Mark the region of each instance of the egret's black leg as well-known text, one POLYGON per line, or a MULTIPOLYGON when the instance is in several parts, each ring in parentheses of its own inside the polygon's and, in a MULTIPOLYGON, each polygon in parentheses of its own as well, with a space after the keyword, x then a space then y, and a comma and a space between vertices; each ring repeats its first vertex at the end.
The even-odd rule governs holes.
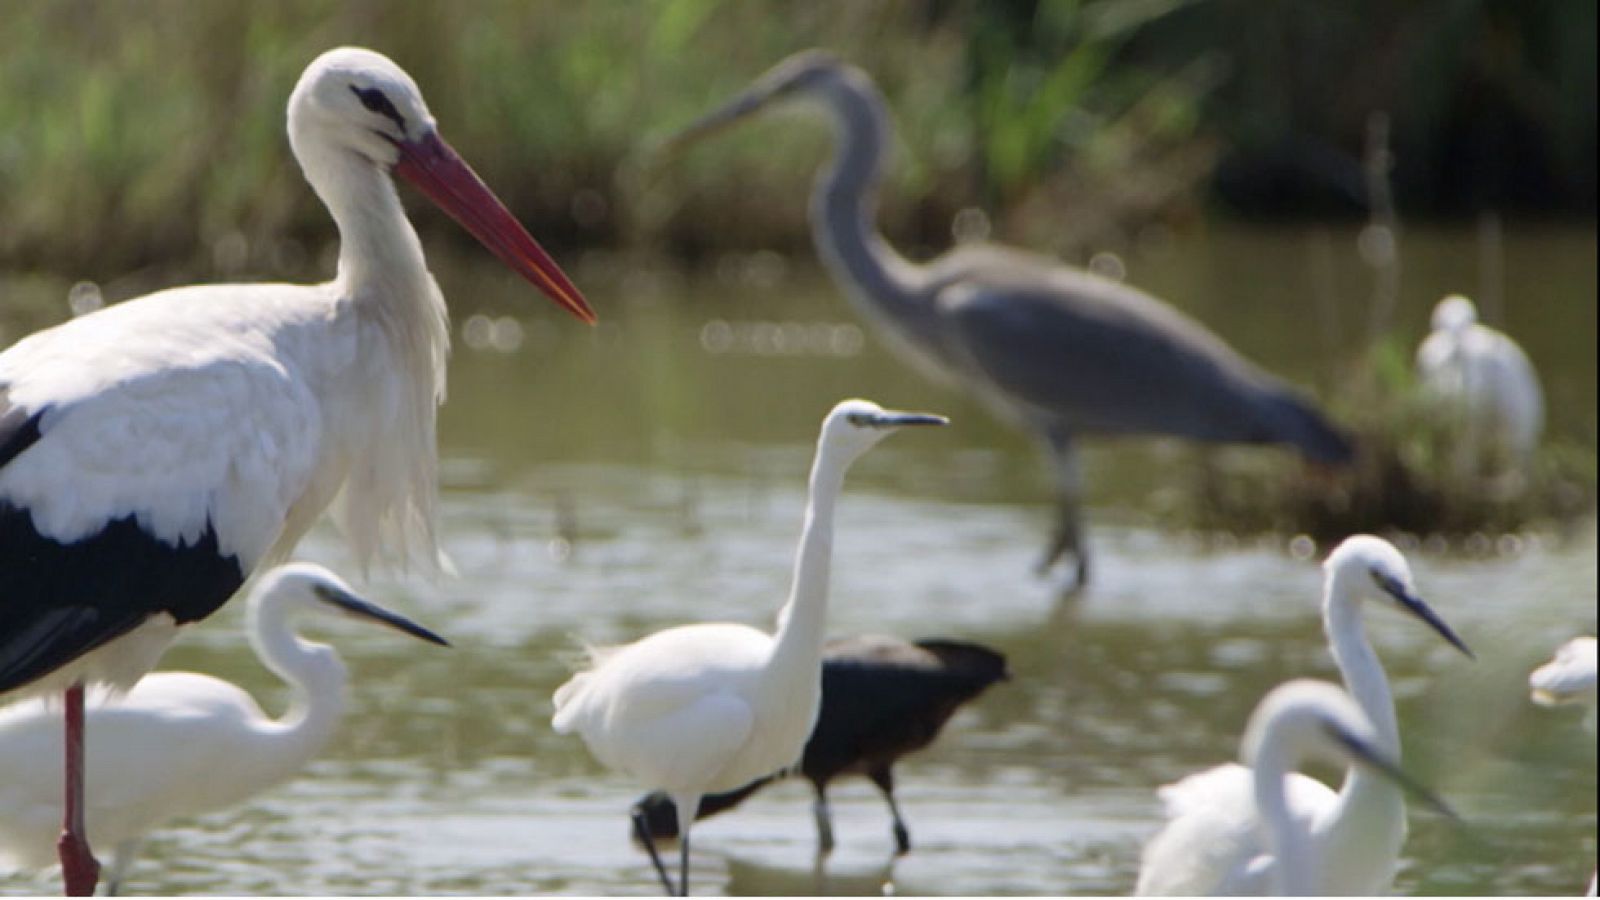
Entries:
POLYGON ((813 806, 813 813, 816 825, 818 837, 818 855, 825 855, 831 852, 835 845, 834 837, 831 823, 831 812, 825 792, 826 787, 824 782, 813 780, 816 797, 813 806))
POLYGON ((689 851, 690 835, 686 828, 680 836, 680 896, 689 897, 689 851))
POLYGON ((699 808, 701 797, 696 794, 672 796, 677 810, 679 826, 680 854, 680 896, 689 896, 689 872, 690 832, 699 808))
POLYGON ((1072 554, 1076 564, 1076 579, 1072 586, 1073 591, 1087 586, 1089 578, 1088 554, 1083 537, 1081 505, 1082 483, 1077 450, 1069 434, 1059 429, 1049 429, 1045 435, 1045 447, 1050 459, 1056 487, 1057 521, 1052 539, 1036 568, 1039 576, 1046 576, 1065 555, 1072 554))
POLYGON ((898 855, 907 854, 910 849, 909 834, 902 817, 895 798, 893 776, 890 766, 885 765, 869 771, 868 776, 884 795, 893 820, 893 831, 898 855))
POLYGON ((675 896, 677 891, 673 884, 655 845, 653 838, 647 826, 644 810, 636 806, 632 811, 632 820, 638 838, 643 845, 661 881, 668 896, 675 896))

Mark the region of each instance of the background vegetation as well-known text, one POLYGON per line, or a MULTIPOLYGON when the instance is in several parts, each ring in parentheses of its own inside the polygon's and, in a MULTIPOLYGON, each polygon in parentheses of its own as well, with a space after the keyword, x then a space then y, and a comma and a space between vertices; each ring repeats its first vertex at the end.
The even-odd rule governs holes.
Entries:
MULTIPOLYGON (((387 52, 419 79, 445 131, 540 236, 552 244, 670 251, 686 257, 730 246, 803 247, 802 191, 822 139, 776 141, 760 126, 660 167, 639 151, 790 51, 825 45, 869 69, 889 96, 902 136, 885 209, 889 229, 907 245, 943 246, 955 212, 974 205, 991 211, 997 234, 1064 253, 1144 223, 1214 211, 1243 216, 1362 215, 1362 132, 1372 110, 1393 115, 1398 208, 1407 217, 1466 216, 1485 210, 1592 217, 1595 209, 1595 4, 1586 0, 1348 0, 896 0, 787 3, 734 0, 516 0, 135 2, 0 0, 6 51, 0 55, 0 269, 69 271, 99 280, 150 264, 231 275, 313 268, 329 229, 287 152, 282 109, 303 65, 326 47, 355 42, 387 52)), ((431 211, 418 215, 425 230, 443 223, 431 211)), ((453 228, 429 240, 461 240, 453 228)))

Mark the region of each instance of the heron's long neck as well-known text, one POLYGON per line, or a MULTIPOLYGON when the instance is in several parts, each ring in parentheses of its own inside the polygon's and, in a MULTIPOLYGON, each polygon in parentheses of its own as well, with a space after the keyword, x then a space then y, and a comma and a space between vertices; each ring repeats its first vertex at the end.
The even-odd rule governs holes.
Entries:
POLYGON ((783 692, 800 689, 817 682, 820 677, 820 661, 825 634, 831 563, 831 551, 835 502, 842 487, 847 462, 825 445, 819 447, 810 476, 808 503, 796 559, 790 596, 780 613, 771 661, 763 679, 764 686, 783 692))
POLYGON ((1286 780, 1297 762, 1276 742, 1268 742, 1257 755, 1252 768, 1253 785, 1260 825, 1269 850, 1276 862, 1273 872, 1276 883, 1270 886, 1272 894, 1285 895, 1310 892, 1312 874, 1309 870, 1309 835, 1304 834, 1291 815, 1287 799, 1286 780))
POLYGON ((889 118, 881 97, 870 84, 841 84, 822 92, 836 128, 835 151, 831 163, 819 176, 812 196, 810 219, 814 240, 825 264, 853 300, 874 317, 885 317, 900 325, 921 320, 917 313, 926 301, 913 289, 915 266, 898 254, 876 230, 877 190, 884 163, 889 118))
POLYGON ((263 663, 291 687, 292 693, 289 709, 281 718, 263 724, 263 731, 269 738, 260 765, 284 778, 293 773, 322 749, 333 736, 347 706, 345 668, 329 648, 301 640, 290 628, 286 608, 268 603, 252 609, 251 642, 263 663))

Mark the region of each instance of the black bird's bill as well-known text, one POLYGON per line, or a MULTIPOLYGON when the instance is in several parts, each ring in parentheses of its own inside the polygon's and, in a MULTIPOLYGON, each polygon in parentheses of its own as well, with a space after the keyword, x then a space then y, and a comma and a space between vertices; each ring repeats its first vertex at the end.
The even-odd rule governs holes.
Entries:
POLYGON ((1449 643, 1465 655, 1475 660, 1475 655, 1471 650, 1449 625, 1419 597, 1409 591, 1399 582, 1375 572, 1374 578, 1381 589, 1395 599, 1403 609, 1420 619, 1435 631, 1449 643))
POLYGON ((317 585, 312 589, 320 599, 354 616, 375 621, 422 640, 441 646, 450 646, 446 640, 432 631, 404 617, 354 595, 328 585, 317 585))
POLYGON ((1454 821, 1461 821, 1459 814, 1443 800, 1366 742, 1331 722, 1326 722, 1326 727, 1331 736, 1355 758, 1358 763, 1378 773, 1409 793, 1438 813, 1454 821))
POLYGON ((885 429, 909 426, 947 426, 949 418, 935 414, 886 411, 882 413, 852 413, 848 418, 851 423, 858 426, 885 429))

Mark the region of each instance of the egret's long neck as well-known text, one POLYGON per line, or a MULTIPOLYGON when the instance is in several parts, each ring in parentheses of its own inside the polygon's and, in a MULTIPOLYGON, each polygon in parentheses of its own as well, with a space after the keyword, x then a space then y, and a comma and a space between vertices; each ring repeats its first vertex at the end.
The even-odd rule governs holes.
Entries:
POLYGON ((815 243, 824 262, 849 296, 874 317, 886 317, 902 325, 921 320, 916 314, 926 301, 912 289, 915 266, 897 254, 876 229, 877 191, 885 157, 889 118, 882 98, 869 83, 839 81, 818 92, 830 112, 836 132, 833 161, 819 175, 811 200, 810 219, 815 243))
MULTIPOLYGON (((1406 834, 1404 799, 1397 785, 1363 766, 1349 766, 1335 804, 1325 812, 1322 826, 1327 836, 1323 862, 1327 872, 1345 879, 1337 892, 1361 893, 1387 890, 1406 834)), ((1385 671, 1366 635, 1359 591, 1347 581, 1350 576, 1334 571, 1327 579, 1323 621, 1334 659, 1343 676, 1346 688, 1375 728, 1381 752, 1398 761, 1401 752, 1396 714, 1385 671)))
POLYGON ((258 764, 282 777, 293 773, 322 749, 333 736, 348 704, 345 694, 346 674, 343 664, 330 648, 302 640, 290 629, 288 608, 268 601, 251 607, 251 642, 264 665, 290 685, 292 693, 289 709, 280 719, 264 724, 263 730, 269 738, 265 743, 266 751, 258 764))
POLYGON ((1336 570, 1327 579, 1323 612, 1325 632, 1334 658, 1349 691, 1375 727, 1384 744, 1383 750, 1397 759, 1400 751, 1398 728, 1390 687, 1383 667, 1367 638, 1359 593, 1349 582, 1349 575, 1336 570))
POLYGON ((1272 894, 1287 895, 1311 893, 1313 876, 1310 870, 1309 838, 1292 818, 1287 800, 1286 779, 1297 763, 1278 741, 1268 741, 1256 756, 1252 769, 1253 785, 1260 825, 1268 848, 1276 862, 1273 872, 1276 883, 1270 886, 1272 894))
POLYGON ((824 440, 819 445, 810 476, 807 508, 796 558, 790 596, 780 613, 771 662, 763 678, 764 687, 786 693, 814 683, 820 678, 820 661, 826 626, 835 502, 841 490, 848 462, 824 440))

